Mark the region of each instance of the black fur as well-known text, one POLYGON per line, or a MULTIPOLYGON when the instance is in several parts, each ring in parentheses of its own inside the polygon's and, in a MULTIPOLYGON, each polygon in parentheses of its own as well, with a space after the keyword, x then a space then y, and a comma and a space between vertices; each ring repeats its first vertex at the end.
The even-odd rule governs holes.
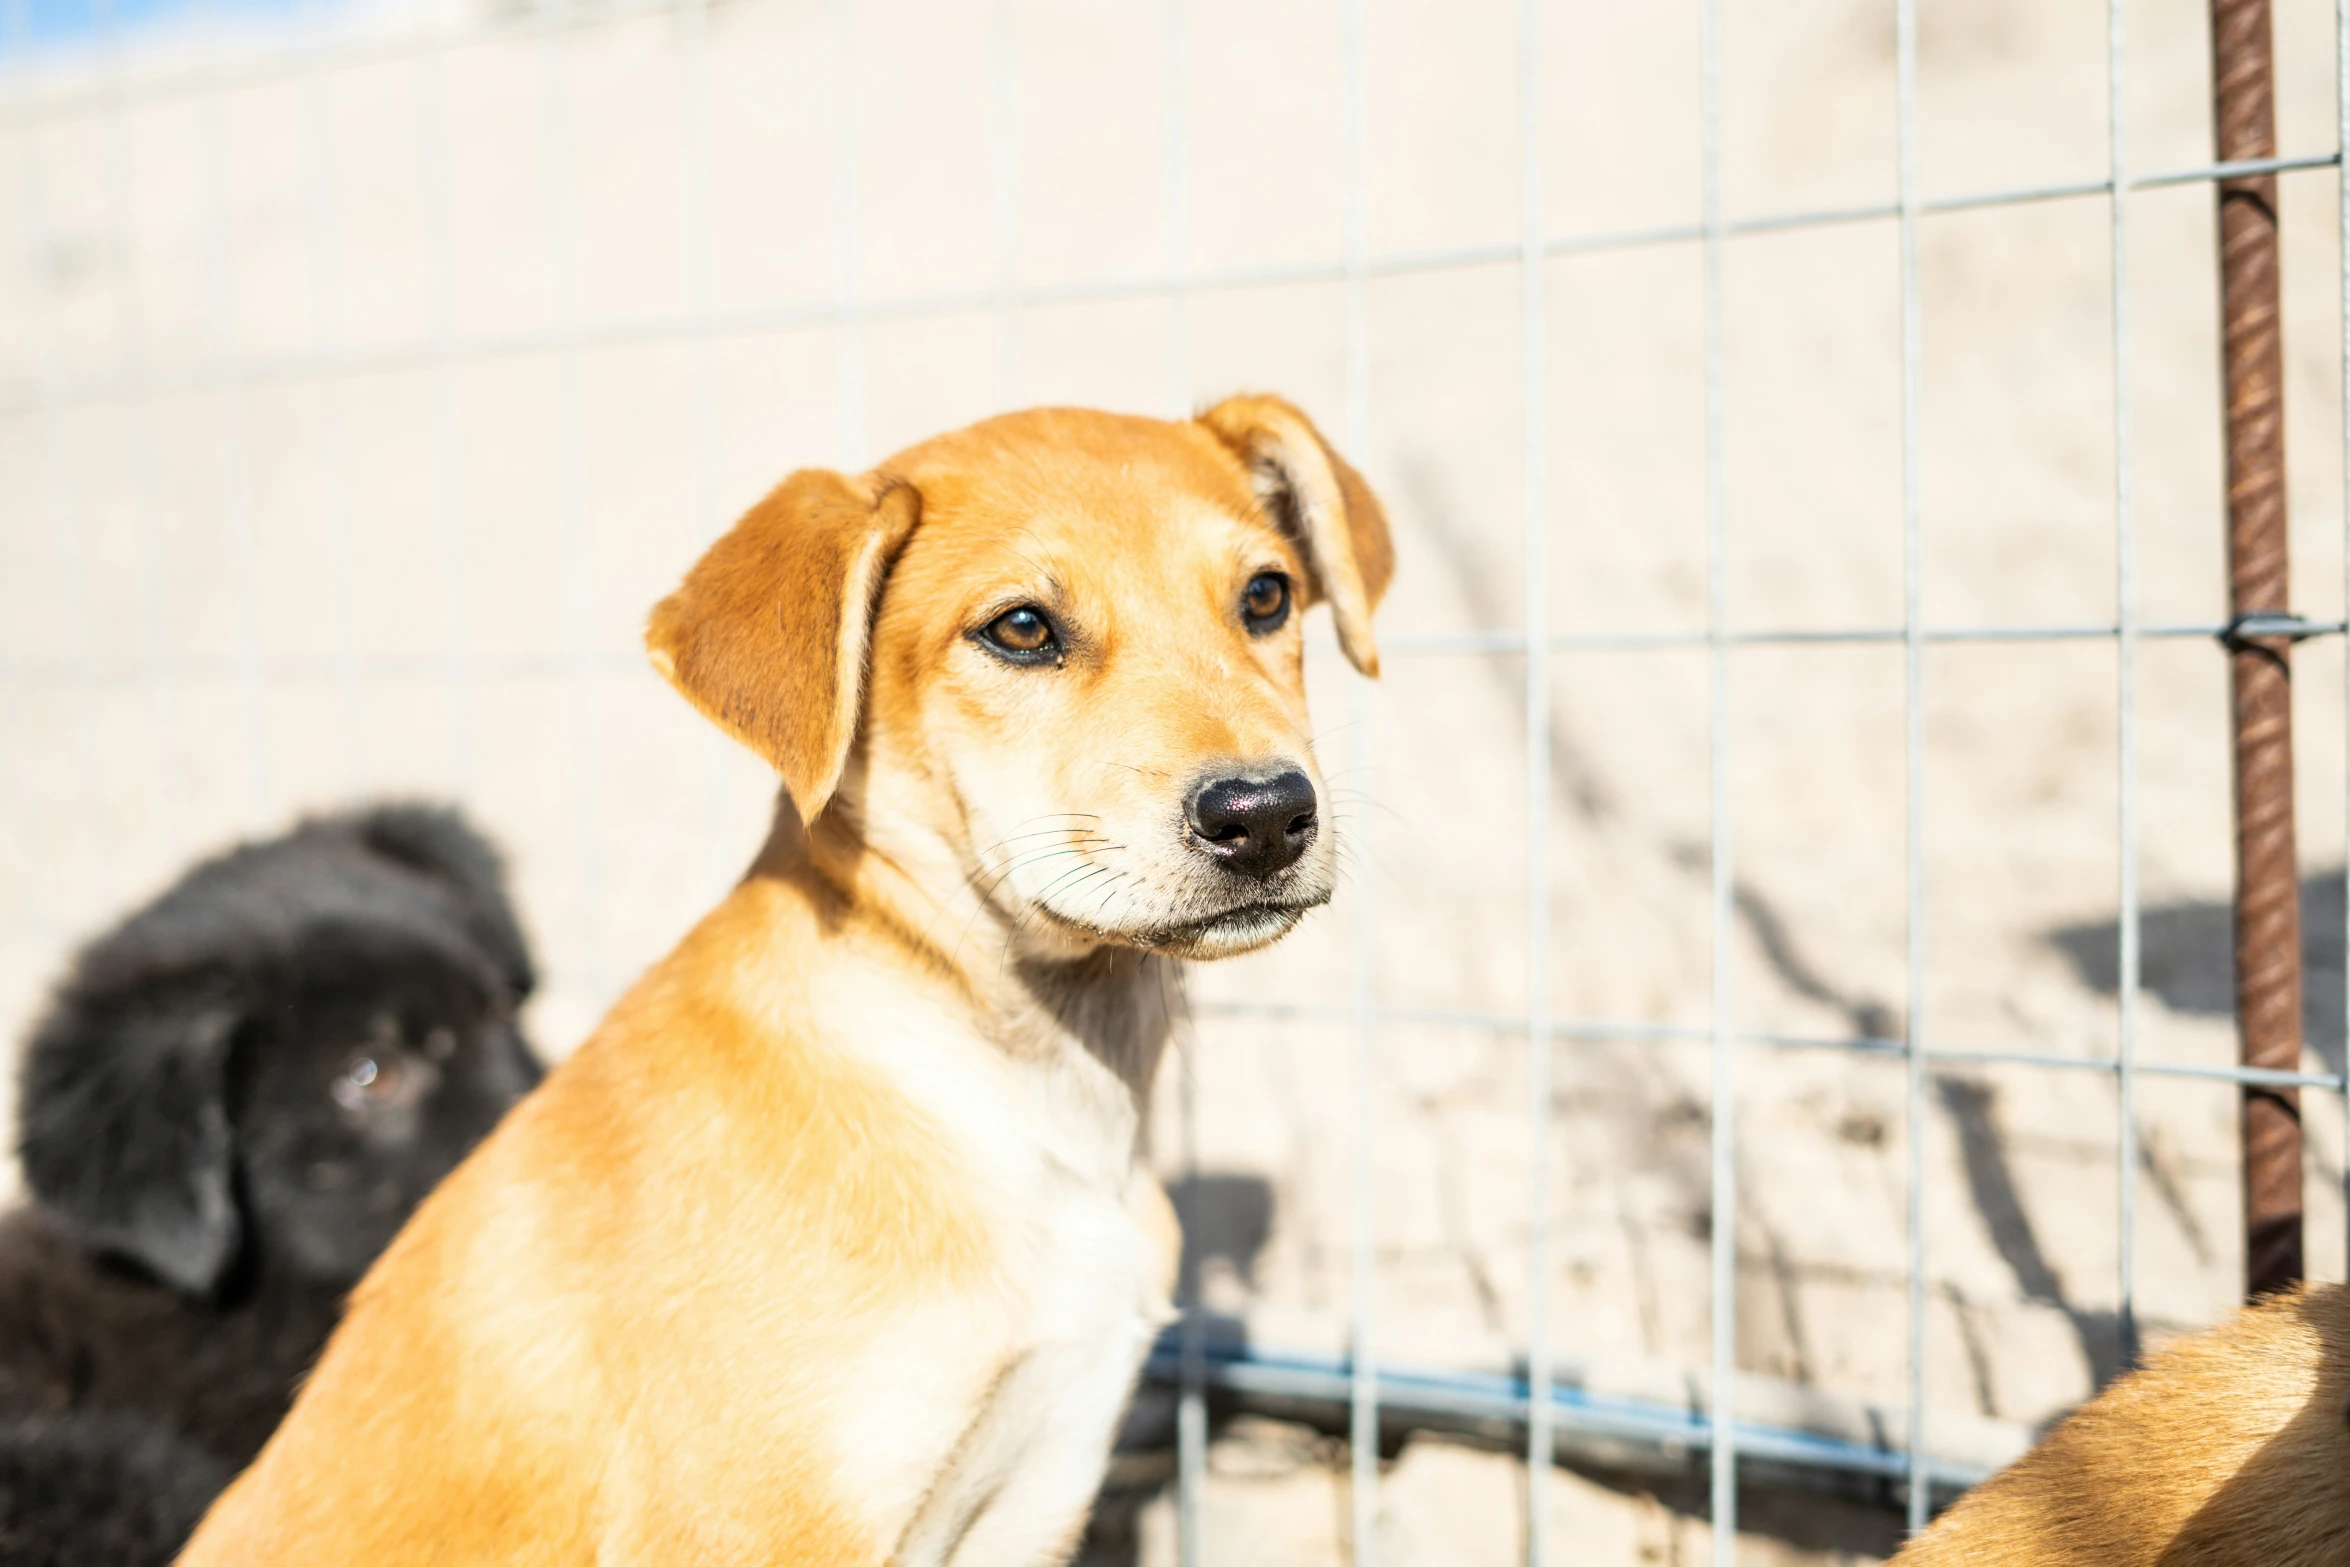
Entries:
POLYGON ((119 1564, 167 1562, 215 1490, 260 1449, 337 1317, 342 1297, 423 1198, 541 1075, 513 1020, 535 976, 494 852, 453 811, 391 805, 312 821, 284 837, 211 859, 81 954, 28 1042, 21 1085, 19 1154, 35 1201, 0 1221, 0 1561, 119 1564))
POLYGON ((232 1473, 224 1463, 158 1424, 136 1416, 80 1413, 0 1421, 0 1493, 9 1503, 0 1513, 0 1561, 15 1567, 87 1567, 91 1564, 169 1561, 232 1473))

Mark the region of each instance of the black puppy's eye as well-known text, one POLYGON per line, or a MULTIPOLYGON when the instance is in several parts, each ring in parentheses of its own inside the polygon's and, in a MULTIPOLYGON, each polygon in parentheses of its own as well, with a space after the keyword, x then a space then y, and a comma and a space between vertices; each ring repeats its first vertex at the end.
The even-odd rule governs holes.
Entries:
POLYGON ((1285 622, 1291 603, 1289 579, 1281 573, 1265 572, 1253 577, 1245 587, 1242 597, 1242 609, 1245 622, 1252 633, 1263 635, 1277 629, 1285 622))
POLYGON ((1046 660, 1059 651, 1059 643, 1050 621, 1040 609, 1023 605, 1002 613, 981 630, 979 637, 996 651, 1018 662, 1037 662, 1046 660))
POLYGON ((426 1086, 420 1079, 426 1069, 398 1050, 373 1049, 352 1054, 329 1087, 330 1096, 344 1109, 354 1111, 379 1110, 411 1101, 426 1086))

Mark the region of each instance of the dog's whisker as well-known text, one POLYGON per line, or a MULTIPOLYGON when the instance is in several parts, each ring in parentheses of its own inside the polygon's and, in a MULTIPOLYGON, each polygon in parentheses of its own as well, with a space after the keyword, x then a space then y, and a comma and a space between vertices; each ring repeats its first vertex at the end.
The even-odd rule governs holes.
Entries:
MULTIPOLYGON (((1114 888, 1119 873, 1108 867, 1095 867, 1095 874, 1106 874, 1113 878, 1109 884, 1114 888)), ((1093 877, 1089 876, 1071 884, 1064 896, 1071 897, 1093 877)), ((1070 917, 1062 910, 1054 907, 1048 903, 1043 906, 1057 917, 1066 919, 1070 917)))
MULTIPOLYGON (((1058 890, 1065 884, 1072 891, 1099 876, 1106 875, 1114 876, 1118 874, 1113 868, 1096 863, 1085 868, 1083 873, 1072 879, 1066 878, 1054 884, 1054 889, 1058 890)), ((1037 901, 1049 908, 1051 907, 1049 896, 1042 896, 1037 901)))
POLYGON ((1364 849, 1351 852, 1348 862, 1364 873, 1363 887, 1367 893, 1373 888, 1368 875, 1374 871, 1382 878, 1390 890, 1400 893, 1406 891, 1407 884, 1383 858, 1374 851, 1364 849))
MULTIPOLYGON (((1084 853, 1087 847, 1081 840, 1078 844, 1058 846, 1023 853, 1001 868, 992 872, 983 868, 965 881, 974 895, 974 905, 961 926, 949 951, 950 955, 960 951, 980 915, 991 907, 995 894, 1011 876, 1020 870, 1068 852, 1084 853)), ((1088 832, 1085 837, 1099 836, 1088 832)))
POLYGON ((1360 725, 1360 720, 1350 720, 1322 729, 1316 730, 1308 736, 1305 743, 1308 750, 1318 755, 1319 747, 1325 740, 1343 734, 1360 725))
POLYGON ((1029 853, 990 878, 984 888, 974 886, 974 890, 984 900, 990 900, 1014 872, 1071 853, 1090 858, 1094 854, 1113 851, 1124 848, 1123 844, 1078 844, 1029 853))
MULTIPOLYGON (((1094 833, 1095 829, 1071 824, 1024 831, 1018 830, 974 850, 975 856, 983 861, 989 856, 1010 845, 1041 837, 1074 836, 1081 839, 1094 833)), ((1089 820, 1099 820, 1090 813, 1066 813, 1074 818, 1089 820)), ((1031 817, 1018 824, 1016 828, 1026 828, 1028 823, 1045 819, 1041 817, 1031 817)))
POLYGON ((1126 873, 1118 870, 1106 889, 1103 897, 1097 904, 1094 911, 1097 921, 1110 896, 1116 893, 1126 880, 1126 873))
POLYGON ((1089 863, 1063 872, 1044 888, 1031 900, 1033 907, 1048 910, 1051 894, 1072 877, 1098 873, 1106 868, 1089 863))
POLYGON ((998 886, 1003 879, 1020 870, 1068 855, 1084 855, 1089 851, 1084 845, 1065 845, 1034 851, 1016 858, 994 877, 994 881, 998 886))
POLYGON ((1087 838, 1101 836, 1095 828, 1073 827, 1059 827, 1018 834, 998 840, 979 851, 982 858, 1011 844, 1025 842, 1039 838, 1065 838, 1081 842, 1087 838))
POLYGON ((984 881, 984 887, 974 888, 986 897, 992 897, 1012 877, 1023 871, 1069 856, 1086 857, 1090 851, 1085 845, 1075 845, 1058 848, 1034 851, 1010 861, 998 871, 990 873, 984 872, 975 880, 984 881))
POLYGON ((1068 854, 1083 854, 1082 847, 1071 846, 1034 851, 1014 857, 995 869, 982 867, 967 878, 967 883, 983 896, 991 896, 1008 879, 1022 870, 1068 854))
POLYGON ((1009 835, 990 844, 982 853, 992 852, 1007 845, 1037 838, 1089 833, 1090 829, 1063 826, 1009 835))

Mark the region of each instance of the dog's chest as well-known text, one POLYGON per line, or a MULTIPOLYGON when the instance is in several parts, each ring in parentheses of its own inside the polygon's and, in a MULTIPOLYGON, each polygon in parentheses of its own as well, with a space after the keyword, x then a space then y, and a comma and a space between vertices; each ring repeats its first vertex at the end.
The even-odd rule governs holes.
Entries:
POLYGON ((1164 1296, 1155 1297, 1145 1242, 1122 1202, 1098 1191, 1057 1193, 1042 1216, 1024 1318, 1015 1330, 1004 1377, 995 1393, 1010 1442, 1025 1442, 1048 1430, 1069 1410, 1122 1401, 1164 1315, 1164 1296))
POLYGON ((1011 1212, 1005 1215, 1008 1260, 1025 1302, 1014 1355, 1085 1360, 1096 1349, 1112 1350, 1124 1363, 1137 1358, 1166 1312, 1164 1267, 1136 1218, 1134 1152, 1138 1112, 1131 1095, 1088 1059, 1053 1070, 1040 1069, 1022 1097, 1029 1102, 1034 1153, 1011 1212))
MULTIPOLYGON (((1081 1514, 1095 1487, 1142 1357, 1166 1316, 1172 1265, 1168 1241, 1139 1222, 1134 1155, 1137 1110, 1131 1093, 1088 1058, 1065 1064, 1012 1063, 983 1098, 992 1120, 967 1113, 962 1126, 987 1128, 973 1154, 988 1169, 1001 1315, 990 1338, 989 1368, 938 1471, 933 1474, 893 1559, 903 1564, 951 1563, 958 1567, 1047 1559, 1046 1541, 1081 1514)), ((1154 1186, 1140 1191, 1163 1206, 1154 1186)))
POLYGON ((1033 1055, 999 1058, 987 1091, 961 1106, 957 1122, 971 1138, 976 1163, 987 1170, 1001 1272, 1021 1302, 1014 1352, 1106 1340, 1127 1343, 1152 1330, 1165 1313, 1167 1261, 1136 1221, 1136 1153, 1141 1110, 1137 1092, 1074 1040, 1061 1040, 1033 1055))

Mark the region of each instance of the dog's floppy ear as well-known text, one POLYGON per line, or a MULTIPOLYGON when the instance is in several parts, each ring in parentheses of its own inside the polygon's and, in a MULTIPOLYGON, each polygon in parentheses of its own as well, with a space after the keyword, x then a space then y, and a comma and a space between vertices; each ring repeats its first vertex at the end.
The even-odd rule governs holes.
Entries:
POLYGON ((645 639, 652 662, 701 712, 774 764, 802 820, 814 820, 839 783, 856 730, 866 670, 869 632, 887 568, 919 517, 919 494, 904 484, 805 469, 790 476, 713 545, 651 617, 645 639))
POLYGON ((1288 401, 1266 394, 1227 398, 1199 416, 1200 422, 1242 457, 1253 473, 1260 499, 1277 523, 1297 539, 1307 557, 1317 593, 1331 604, 1341 647, 1351 662, 1366 675, 1378 674, 1378 655, 1370 621, 1393 575, 1394 553, 1384 510, 1361 476, 1331 448, 1308 418, 1288 401))
POLYGON ((242 1243, 242 1224, 232 1187, 233 1135, 226 1104, 226 1062, 241 1016, 216 987, 155 987, 131 996, 65 997, 37 1029, 30 1043, 21 1084, 19 1151, 27 1184, 85 1249, 130 1257, 184 1293, 201 1294, 211 1289, 242 1243))
POLYGON ((457 898, 466 930, 495 962, 515 1001, 526 999, 535 987, 536 973, 531 953, 508 895, 504 865, 498 851, 453 808, 421 803, 392 803, 361 810, 348 819, 350 827, 368 851, 436 882, 457 898))

